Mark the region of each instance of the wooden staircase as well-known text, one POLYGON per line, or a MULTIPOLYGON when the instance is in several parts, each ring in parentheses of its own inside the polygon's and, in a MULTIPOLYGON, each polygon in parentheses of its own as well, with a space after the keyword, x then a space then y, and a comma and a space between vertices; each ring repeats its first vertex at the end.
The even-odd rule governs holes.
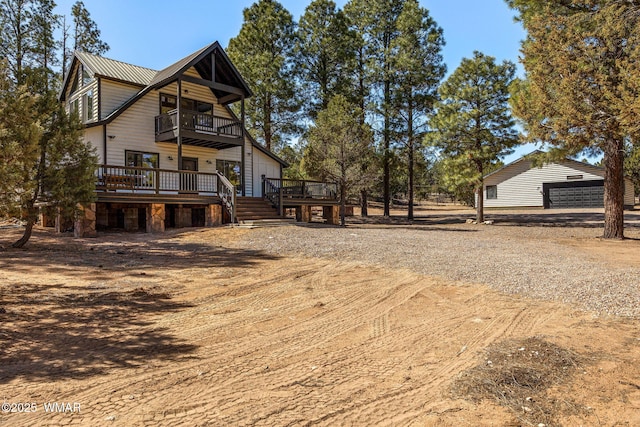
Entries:
POLYGON ((267 201, 261 198, 249 197, 236 197, 236 218, 239 224, 259 221, 272 223, 275 220, 282 220, 284 217, 279 216, 277 210, 267 201))

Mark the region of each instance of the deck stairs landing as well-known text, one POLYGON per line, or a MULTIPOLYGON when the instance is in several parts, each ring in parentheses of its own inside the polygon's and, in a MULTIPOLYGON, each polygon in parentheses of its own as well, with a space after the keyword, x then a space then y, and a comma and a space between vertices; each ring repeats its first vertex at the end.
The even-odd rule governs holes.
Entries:
POLYGON ((261 198, 251 197, 237 197, 236 202, 236 218, 239 225, 248 228, 267 227, 283 225, 289 225, 295 222, 294 219, 279 217, 277 210, 267 201, 261 198))

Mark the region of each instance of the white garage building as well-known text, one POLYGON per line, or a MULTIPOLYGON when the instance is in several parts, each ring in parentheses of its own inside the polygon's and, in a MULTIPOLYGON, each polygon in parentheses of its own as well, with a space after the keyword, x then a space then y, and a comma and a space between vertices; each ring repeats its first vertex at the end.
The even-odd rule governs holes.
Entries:
MULTIPOLYGON (((534 166, 530 157, 534 152, 515 161, 484 177, 484 208, 512 208, 531 207, 548 209, 561 208, 583 208, 604 207, 604 168, 599 167, 569 159, 559 162, 549 163, 539 167, 534 166)), ((625 209, 632 209, 634 204, 634 189, 632 181, 625 177, 625 193, 624 197, 625 209)))

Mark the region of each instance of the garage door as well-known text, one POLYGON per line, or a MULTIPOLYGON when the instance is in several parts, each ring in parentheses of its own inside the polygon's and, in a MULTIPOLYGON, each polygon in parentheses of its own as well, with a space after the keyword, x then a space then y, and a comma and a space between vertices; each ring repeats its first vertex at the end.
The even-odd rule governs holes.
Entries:
POLYGON ((604 180, 590 181, 554 183, 543 184, 545 197, 545 208, 583 208, 604 207, 604 180))

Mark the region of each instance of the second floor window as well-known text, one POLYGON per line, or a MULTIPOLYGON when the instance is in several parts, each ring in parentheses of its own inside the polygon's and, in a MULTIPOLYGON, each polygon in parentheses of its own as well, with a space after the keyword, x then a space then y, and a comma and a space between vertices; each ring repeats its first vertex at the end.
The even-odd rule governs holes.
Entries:
MULTIPOLYGON (((185 98, 181 98, 181 107, 184 111, 195 112, 200 114, 213 115, 213 104, 211 103, 185 98)), ((160 114, 166 114, 177 108, 177 96, 160 93, 160 114)))
POLYGON ((83 97, 83 111, 84 109, 83 117, 85 121, 89 121, 94 119, 94 102, 93 91, 89 90, 83 97))

